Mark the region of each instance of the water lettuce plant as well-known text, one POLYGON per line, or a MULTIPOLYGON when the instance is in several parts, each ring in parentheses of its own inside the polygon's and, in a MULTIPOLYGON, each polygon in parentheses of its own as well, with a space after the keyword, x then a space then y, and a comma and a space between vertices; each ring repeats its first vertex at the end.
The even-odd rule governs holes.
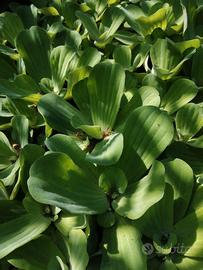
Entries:
POLYGON ((202 78, 203 62, 203 2, 199 0, 79 0, 32 0, 29 4, 11 3, 7 11, 0 14, 0 270, 170 270, 203 270, 203 154, 203 82, 202 78))

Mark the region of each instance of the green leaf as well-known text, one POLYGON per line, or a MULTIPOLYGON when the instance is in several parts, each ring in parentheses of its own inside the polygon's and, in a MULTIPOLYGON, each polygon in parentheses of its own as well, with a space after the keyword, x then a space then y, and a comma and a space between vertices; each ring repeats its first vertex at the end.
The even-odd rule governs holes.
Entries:
POLYGON ((4 95, 12 99, 16 99, 26 97, 35 94, 39 93, 39 87, 36 83, 30 76, 23 74, 16 76, 15 80, 13 81, 9 81, 4 79, 0 79, 0 94, 4 95))
POLYGON ((80 129, 86 133, 87 135, 91 137, 99 140, 102 139, 104 134, 103 133, 100 126, 96 126, 85 124, 89 121, 80 114, 77 115, 73 116, 72 120, 71 118, 71 123, 74 128, 76 129, 80 129))
POLYGON ((163 162, 163 163, 165 167, 165 181, 170 184, 173 188, 174 192, 174 215, 175 221, 180 220, 183 218, 187 210, 189 205, 194 183, 194 179, 193 172, 190 166, 184 161, 180 159, 173 159, 175 160, 167 161, 163 162))
POLYGON ((5 221, 7 222, 16 218, 17 218, 22 215, 26 214, 26 212, 22 205, 19 201, 13 200, 0 200, 0 214, 1 212, 0 219, 0 224, 4 223, 5 221))
POLYGON ((159 269, 160 270, 177 270, 176 265, 172 262, 173 261, 168 260, 164 261, 159 269))
POLYGON ((203 148, 203 134, 202 136, 196 138, 190 139, 188 142, 187 140, 187 144, 193 147, 198 148, 203 148))
POLYGON ((177 236, 178 242, 180 244, 184 246, 185 248, 183 252, 184 255, 190 257, 197 257, 202 258, 203 256, 203 226, 203 209, 199 209, 194 212, 193 212, 180 221, 175 225, 175 232, 177 236))
POLYGON ((203 79, 201 69, 202 71, 202 65, 203 65, 201 60, 203 56, 203 46, 201 45, 202 46, 198 49, 197 50, 193 57, 192 66, 192 79, 198 84, 196 85, 203 86, 203 79))
POLYGON ((90 111, 89 98, 87 84, 87 79, 85 79, 80 81, 74 85, 72 91, 72 95, 73 99, 77 106, 83 114, 89 118, 91 117, 90 111))
POLYGON ((110 228, 104 230, 103 243, 103 253, 101 265, 101 270, 122 270, 126 269, 131 270, 138 269, 143 270, 147 269, 146 263, 146 259, 141 247, 142 247, 141 239, 140 238, 140 234, 134 225, 129 220, 119 217, 116 225, 110 228))
POLYGON ((98 165, 105 166, 107 166, 115 164, 119 159, 122 153, 123 149, 123 135, 119 133, 115 133, 106 137, 100 142, 97 144, 91 153, 87 153, 86 158, 89 161, 98 165))
POLYGON ((114 167, 110 167, 108 168, 104 168, 104 169, 99 178, 99 186, 103 189, 105 193, 110 193, 110 194, 114 192, 119 192, 120 194, 124 193, 127 187, 127 180, 125 175, 121 169, 114 167))
POLYGON ((55 256, 57 257, 51 257, 47 270, 53 270, 51 269, 60 270, 69 270, 68 266, 67 266, 59 256, 55 256))
POLYGON ((174 193, 172 188, 169 184, 165 184, 165 191, 163 196, 162 199, 155 204, 150 208, 147 211, 140 219, 136 220, 136 224, 140 231, 146 236, 152 239, 156 236, 160 239, 161 239, 163 234, 167 234, 166 235, 171 233, 173 228, 174 199, 174 197, 173 199, 174 193))
POLYGON ((73 88, 75 84, 82 80, 83 80, 88 77, 89 77, 90 69, 91 68, 87 66, 83 66, 78 68, 77 68, 73 70, 73 71, 69 73, 67 79, 68 77, 68 88, 67 92, 66 97, 71 97, 72 91, 73 88))
POLYGON ((11 123, 13 129, 12 132, 12 137, 15 143, 18 144, 22 149, 27 143, 28 145, 28 140, 29 126, 29 122, 25 115, 17 115, 13 117, 11 123))
POLYGON ((203 164, 202 149, 194 148, 188 145, 181 142, 174 142, 168 147, 166 152, 168 157, 173 158, 179 158, 187 162, 193 170, 196 175, 200 175, 203 174, 203 164))
POLYGON ((133 69, 135 69, 141 67, 144 63, 148 55, 150 49, 150 45, 148 43, 144 43, 144 42, 142 43, 138 46, 136 47, 135 52, 135 58, 133 60, 133 65, 132 63, 133 69))
POLYGON ((54 89, 54 92, 59 93, 61 91, 65 81, 67 75, 69 64, 75 55, 75 52, 69 47, 65 45, 66 46, 60 46, 56 47, 51 51, 50 60, 52 73, 52 77, 54 89))
POLYGON ((49 150, 56 152, 59 152, 64 153, 72 159, 75 164, 84 170, 91 173, 93 175, 97 174, 96 173, 96 168, 90 163, 86 160, 86 153, 80 149, 80 147, 75 143, 74 139, 69 136, 60 134, 57 134, 53 136, 47 139, 46 139, 45 143, 49 150))
POLYGON ((9 57, 5 56, 1 54, 0 55, 0 78, 3 79, 9 79, 14 77, 14 73, 15 74, 17 73, 16 68, 13 64, 10 58, 9 60, 9 57))
POLYGON ((0 157, 5 158, 12 159, 16 157, 16 154, 14 150, 11 146, 7 138, 2 131, 1 133, 0 131, 0 157))
POLYGON ((127 177, 129 182, 135 181, 139 179, 150 167, 155 159, 160 155, 171 142, 173 138, 173 126, 171 120, 166 113, 155 107, 149 106, 145 106, 138 108, 132 112, 126 122, 123 133, 124 137, 124 147, 122 155, 118 165, 125 173, 127 177))
POLYGON ((191 201, 189 209, 189 212, 193 212, 195 210, 201 209, 203 206, 203 186, 201 185, 199 185, 196 190, 195 189, 194 195, 191 201))
POLYGON ((99 52, 96 48, 91 47, 87 47, 83 52, 79 60, 78 66, 88 66, 93 67, 100 62, 102 54, 103 53, 99 52))
POLYGON ((120 105, 121 98, 123 94, 125 81, 125 74, 123 68, 119 64, 113 63, 107 60, 95 66, 92 71, 88 80, 88 85, 90 105, 90 109, 94 125, 99 125, 103 130, 107 130, 112 128, 115 122, 116 118, 120 105), (103 76, 100 75, 103 74, 103 76))
POLYGON ((32 26, 29 30, 25 30, 20 33, 17 38, 16 41, 17 50, 23 59, 25 63, 26 69, 29 74, 32 78, 38 82, 43 78, 51 78, 51 73, 49 57, 50 51, 50 41, 48 35, 45 30, 37 26, 32 26), (30 53, 30 48, 32 48, 31 52, 33 53, 30 53))
POLYGON ((129 5, 126 10, 123 9, 127 19, 127 21, 134 30, 140 34, 144 36, 150 35, 156 29, 161 29, 164 31, 166 30, 169 24, 168 19, 168 15, 171 9, 171 7, 166 3, 156 11, 155 10, 154 14, 152 10, 149 15, 144 14, 143 10, 136 6, 129 5))
POLYGON ((3 182, 1 180, 0 183, 0 200, 9 200, 9 196, 7 192, 6 187, 5 187, 3 182))
POLYGON ((42 270, 47 269, 47 267, 51 257, 53 257, 53 258, 57 256, 63 257, 62 254, 55 244, 46 236, 42 236, 38 238, 19 248, 10 254, 8 255, 7 259, 9 263, 17 268, 24 270, 30 269, 31 270, 42 270))
POLYGON ((63 45, 64 43, 69 46, 75 51, 77 51, 79 48, 82 41, 82 39, 80 35, 77 31, 73 31, 66 28, 65 29, 64 35, 65 34, 64 38, 65 38, 64 42, 60 42, 63 43, 58 45, 63 45))
POLYGON ((18 6, 16 11, 17 13, 21 19, 25 27, 25 28, 29 28, 34 25, 37 25, 37 21, 38 11, 37 7, 33 5, 27 6, 29 5, 22 5, 18 6))
POLYGON ((105 31, 100 35, 98 40, 96 40, 95 45, 99 47, 103 47, 108 43, 111 41, 111 37, 115 34, 118 29, 123 22, 124 20, 124 16, 119 7, 110 7, 108 10, 107 8, 102 18, 101 24, 100 27, 103 27, 105 31))
POLYGON ((136 22, 139 26, 139 32, 144 36, 150 35, 154 30, 158 28, 163 30, 164 31, 166 30, 168 22, 168 15, 170 8, 170 6, 166 3, 163 7, 157 10, 156 12, 149 16, 141 16, 138 18, 137 18, 136 22))
POLYGON ((9 12, 5 12, 0 14, 0 29, 1 33, 3 36, 3 38, 9 42, 14 46, 15 46, 15 41, 20 32, 24 30, 24 27, 22 22, 18 15, 14 13, 9 12))
POLYGON ((194 82, 190 80, 185 78, 180 78, 182 79, 177 79, 170 87, 162 99, 161 106, 163 109, 167 111, 171 114, 175 112, 182 107, 192 100, 197 94, 198 93, 198 89, 194 82))
POLYGON ((20 165, 19 176, 22 188, 25 193, 27 190, 27 181, 29 177, 29 172, 30 168, 34 161, 43 156, 45 151, 44 150, 41 146, 33 144, 28 144, 22 148, 20 152, 20 165), (30 154, 31 153, 33 154, 30 154))
POLYGON ((117 63, 121 64, 124 68, 127 68, 131 66, 131 60, 132 56, 131 54, 131 50, 129 46, 122 45, 117 47, 116 47, 113 53, 113 57, 117 63))
POLYGON ((133 111, 137 108, 141 106, 142 106, 142 100, 140 95, 137 90, 133 95, 133 96, 128 103, 124 106, 123 107, 119 112, 117 118, 116 125, 115 129, 120 132, 123 132, 124 127, 127 119, 131 113, 133 111))
POLYGON ((157 41, 152 46, 150 51, 150 55, 153 67, 152 72, 160 78, 164 80, 168 80, 174 76, 179 72, 182 67, 183 63, 189 59, 195 53, 195 49, 190 49, 188 53, 184 56, 182 56, 178 49, 175 46, 170 40, 166 39, 157 39, 157 41))
POLYGON ((143 105, 144 106, 152 105, 153 106, 159 107, 160 103, 160 97, 159 93, 154 87, 148 86, 142 86, 138 91, 141 97, 143 105))
POLYGON ((50 93, 45 95, 40 99, 40 100, 38 104, 38 108, 40 112, 44 117, 49 125, 53 128, 57 130, 65 133, 69 133, 69 132, 72 128, 72 127, 70 123, 71 118, 78 112, 76 108, 62 98, 54 94, 50 93))
POLYGON ((71 159, 67 155, 60 153, 51 153, 37 160, 32 166, 30 172, 30 177, 28 181, 28 188, 33 198, 40 203, 49 204, 63 209, 72 213, 92 214, 106 212, 108 205, 105 195, 95 183, 93 177, 92 178, 81 169, 75 165, 71 159), (49 171, 45 169, 49 167, 49 171))
POLYGON ((176 124, 177 130, 180 136, 183 140, 187 140, 194 136, 203 126, 203 110, 198 104, 190 103, 186 105, 179 110, 176 115, 176 124))
POLYGON ((70 214, 62 214, 59 219, 55 222, 55 225, 60 232, 65 236, 68 237, 72 229, 82 229, 86 227, 87 223, 87 221, 85 215, 80 215, 72 214, 68 213, 70 214))
POLYGON ((175 43, 175 47, 179 50, 181 54, 185 51, 190 48, 194 48, 198 49, 200 47, 201 43, 199 39, 192 39, 190 40, 183 41, 181 42, 177 42, 175 43))
POLYGON ((15 183, 17 171, 19 170, 19 159, 17 159, 15 163, 13 163, 3 170, 0 171, 0 178, 6 187, 7 186, 11 186, 15 183))
POLYGON ((97 216, 97 221, 98 225, 104 228, 108 228, 113 226, 115 224, 116 220, 115 213, 111 212, 112 211, 108 211, 102 214, 98 215, 97 216))
POLYGON ((97 25, 93 17, 92 18, 89 14, 85 14, 85 13, 80 11, 76 11, 76 13, 75 13, 77 17, 81 20, 87 30, 89 34, 92 39, 97 40, 100 34, 98 29, 97 26, 97 25))
POLYGON ((86 269, 88 262, 89 259, 87 251, 87 239, 85 234, 82 230, 78 229, 74 229, 70 231, 69 236, 68 242, 69 244, 69 253, 71 269, 78 270, 86 270, 86 269))
POLYGON ((70 2, 63 2, 62 6, 61 7, 62 14, 65 20, 66 25, 70 28, 76 28, 77 24, 76 22, 77 18, 75 14, 75 13, 78 9, 78 5, 74 3, 70 2))
POLYGON ((32 240, 38 236, 44 231, 46 230, 50 223, 50 220, 44 217, 39 215, 26 214, 21 216, 7 222, 0 224, 0 258, 4 257, 16 249, 22 246, 32 240))
MULTIPOLYGON (((200 269, 202 268, 203 260, 202 258, 192 258, 179 255, 180 256, 176 256, 173 260, 175 264, 178 268, 178 270, 189 270, 187 269, 194 270, 200 269)), ((174 270, 172 269, 170 268, 170 270, 174 270)), ((176 270, 176 268, 174 269, 176 270)))
POLYGON ((164 194, 164 189, 165 185, 164 178, 164 167, 159 161, 155 161, 148 175, 143 178, 139 181, 133 184, 129 184, 124 194, 118 197, 113 203, 113 207, 117 213, 123 216, 134 220, 139 218, 152 206, 159 201, 160 201, 164 194))

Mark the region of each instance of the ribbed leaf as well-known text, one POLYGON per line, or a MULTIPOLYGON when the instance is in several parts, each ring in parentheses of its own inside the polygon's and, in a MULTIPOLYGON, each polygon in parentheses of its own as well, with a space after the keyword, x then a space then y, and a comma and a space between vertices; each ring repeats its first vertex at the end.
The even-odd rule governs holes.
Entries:
POLYGON ((173 187, 174 191, 174 213, 175 221, 180 220, 185 214, 187 210, 190 200, 192 193, 194 183, 194 179, 193 172, 191 168, 187 163, 180 159, 175 159, 171 161, 169 161, 163 162, 163 163, 165 167, 165 181, 171 185, 173 187))
POLYGON ((14 81, 10 81, 3 79, 0 80, 0 92, 1 94, 13 99, 21 98, 38 93, 39 91, 39 87, 31 77, 27 75, 23 74, 21 74, 16 77, 14 81))
POLYGON ((14 162, 16 163, 13 163, 9 166, 3 170, 0 171, 0 178, 3 182, 5 186, 11 186, 15 183, 17 171, 19 170, 19 159, 18 159, 14 162))
POLYGON ((122 168, 130 182, 138 180, 147 170, 151 166, 153 162, 165 149, 170 143, 173 137, 173 127, 172 122, 166 113, 155 107, 149 106, 144 106, 139 108, 138 108, 132 112, 126 122, 125 127, 123 132, 124 138, 124 148, 123 153, 120 160, 118 164, 122 168))
POLYGON ((94 18, 89 15, 84 13, 80 11, 76 11, 76 15, 82 22, 87 30, 89 34, 92 39, 97 40, 97 38, 98 38, 100 34, 95 21, 94 18))
POLYGON ((187 54, 183 57, 180 52, 175 46, 172 42, 166 39, 157 39, 157 40, 152 46, 150 51, 150 55, 153 67, 153 73, 154 73, 160 78, 164 80, 167 80, 171 78, 177 74, 182 67, 183 63, 189 59, 194 54, 195 50, 190 50, 188 54, 187 54))
POLYGON ((17 268, 24 270, 42 270, 47 269, 48 263, 49 265, 50 258, 58 256, 63 257, 62 253, 61 252, 53 242, 46 236, 42 236, 38 238, 19 248, 10 254, 7 258, 9 263, 17 268))
POLYGON ((115 164, 119 159, 122 153, 123 149, 123 135, 118 133, 116 133, 106 137, 100 142, 96 145, 92 152, 87 154, 86 159, 91 162, 94 163, 99 164, 97 165, 107 166, 115 164))
POLYGON ((173 213, 174 201, 173 197, 174 195, 172 187, 168 184, 166 184, 165 187, 165 191, 163 196, 162 199, 155 204, 150 208, 148 210, 141 218, 136 221, 136 223, 140 231, 146 236, 152 239, 157 235, 161 240, 162 235, 165 234, 169 234, 172 232, 173 226, 173 213))
POLYGON ((30 177, 28 181, 28 188, 33 198, 37 201, 41 203, 53 205, 73 213, 92 214, 105 212, 108 207, 107 199, 101 189, 97 186, 92 178, 82 170, 74 164, 72 160, 67 155, 60 153, 50 153, 36 161, 31 168, 30 173, 30 177), (49 167, 49 170, 45 169, 49 167))
POLYGON ((132 26, 132 28, 140 34, 144 36, 150 35, 156 28, 161 28, 164 32, 166 29, 168 24, 167 15, 170 9, 169 5, 165 4, 163 8, 161 8, 154 13, 148 16, 145 16, 147 15, 143 13, 143 10, 139 10, 139 8, 135 6, 135 8, 133 8, 129 5, 127 10, 124 10, 128 23, 132 26))
POLYGON ((201 46, 197 51, 193 57, 192 68, 192 76, 193 80, 197 83, 197 85, 203 86, 203 80, 202 71, 201 73, 202 67, 203 65, 201 60, 203 56, 203 47, 201 44, 201 46))
POLYGON ((180 142, 173 142, 167 149, 167 156, 171 158, 179 158, 187 162, 193 170, 196 175, 198 175, 203 174, 203 162, 202 149, 195 148, 188 145, 184 143, 180 142))
POLYGON ((45 142, 45 143, 49 150, 56 152, 59 152, 64 153, 71 158, 76 165, 85 170, 88 172, 88 171, 92 174, 90 175, 95 175, 96 173, 96 168, 90 163, 86 160, 86 156, 85 152, 81 150, 74 140, 74 139, 69 136, 60 134, 58 134, 48 138, 45 142))
POLYGON ((91 118, 90 110, 89 99, 87 84, 87 79, 85 79, 80 81, 76 84, 75 84, 72 90, 72 96, 74 100, 74 101, 82 113, 89 118, 91 118))
POLYGON ((80 58, 79 61, 78 66, 88 66, 93 67, 100 62, 102 54, 103 53, 99 52, 96 48, 91 47, 87 47, 83 52, 83 53, 80 58))
POLYGON ((124 16, 119 7, 113 7, 108 9, 107 9, 102 18, 102 21, 100 27, 102 27, 106 30, 99 36, 99 38, 95 43, 95 45, 99 47, 103 47, 108 43, 111 41, 111 37, 115 34, 118 29, 123 22, 124 20, 124 16))
POLYGON ((75 55, 75 54, 74 50, 69 47, 65 45, 66 46, 60 46, 56 47, 51 51, 50 60, 52 73, 52 77, 54 89, 54 92, 58 93, 62 90, 68 70, 69 64, 75 55))
POLYGON ((182 78, 177 80, 171 85, 169 89, 163 97, 163 98, 161 102, 161 107, 162 107, 171 114, 173 113, 185 105, 189 102, 197 95, 198 91, 198 89, 194 82, 188 79, 182 78))
POLYGON ((1 180, 0 182, 0 200, 9 200, 9 196, 7 192, 6 188, 3 182, 1 180))
POLYGON ((23 115, 17 115, 13 117, 11 122, 13 130, 12 131, 12 137, 15 143, 18 144, 22 149, 27 143, 28 145, 28 138, 29 126, 29 122, 27 118, 23 115))
POLYGON ((116 62, 120 64, 125 68, 127 68, 131 66, 131 59, 132 55, 131 54, 131 50, 129 46, 121 45, 123 46, 120 46, 116 47, 113 53, 113 56, 116 62))
POLYGON ((148 86, 142 86, 138 91, 140 95, 142 100, 143 106, 151 105, 154 106, 159 107, 160 103, 160 97, 159 93, 154 87, 148 86))
POLYGON ((99 185, 104 191, 106 193, 112 194, 113 192, 120 193, 120 194, 124 193, 127 187, 127 180, 125 175, 121 169, 114 167, 106 167, 102 172, 99 178, 99 185))
POLYGON ((14 74, 18 73, 17 72, 15 66, 12 65, 12 61, 9 59, 10 58, 1 54, 0 55, 0 78, 3 79, 10 79, 12 78, 13 80, 14 74))
POLYGON ((40 100, 38 104, 38 108, 40 112, 44 117, 49 125, 53 128, 59 131, 66 133, 68 133, 70 129, 72 129, 70 122, 71 118, 78 112, 76 108, 62 98, 54 94, 50 93, 45 95, 40 99, 40 100))
POLYGON ((203 126, 203 110, 198 104, 190 103, 183 107, 177 112, 176 119, 176 124, 177 130, 181 138, 188 140, 189 139, 195 135, 203 126))
POLYGON ((113 206, 116 212, 121 215, 129 218, 134 220, 140 218, 150 207, 156 203, 163 197, 165 184, 164 179, 164 169, 163 165, 159 162, 155 161, 148 175, 139 181, 135 183, 128 186, 124 194, 119 197, 113 202, 113 206))
POLYGON ((28 30, 22 31, 18 36, 16 42, 16 44, 18 51, 23 59, 24 60, 27 72, 38 82, 43 78, 50 78, 51 76, 51 72, 49 59, 50 47, 50 41, 46 31, 41 28, 37 26, 33 26, 28 30))
MULTIPOLYGON (((197 269, 201 270, 203 263, 203 259, 201 258, 192 258, 179 255, 180 256, 176 256, 173 260, 178 269, 179 270, 197 270, 197 269)), ((171 268, 169 269, 171 270, 171 268)))
POLYGON ((180 221, 175 225, 175 232, 177 236, 178 242, 180 244, 186 247, 183 252, 185 256, 202 258, 203 256, 203 209, 201 208, 190 214, 180 221))
POLYGON ((101 267, 102 270, 125 270, 123 269, 133 270, 137 269, 141 270, 145 270, 147 269, 145 256, 141 249, 142 245, 139 232, 133 224, 128 220, 123 218, 119 218, 116 225, 111 228, 104 230, 103 243, 104 247, 103 248, 103 253, 101 267))
POLYGON ((86 217, 85 215, 67 214, 62 214, 59 219, 55 222, 55 225, 60 232, 65 236, 68 237, 71 230, 74 229, 82 229, 86 227, 87 223, 86 217))
POLYGON ((40 146, 39 145, 31 144, 27 144, 20 152, 20 163, 19 178, 24 192, 27 192, 27 181, 29 177, 29 172, 30 168, 34 161, 44 155, 45 150, 40 146), (30 154, 31 153, 33 154, 30 154))
POLYGON ((4 157, 10 159, 14 158, 16 155, 15 151, 14 150, 11 146, 7 138, 3 132, 0 132, 0 157, 4 157))
POLYGON ((203 186, 201 185, 199 186, 198 186, 194 193, 194 195, 191 201, 189 209, 189 212, 193 212, 195 210, 201 209, 203 206, 203 186))
POLYGON ((74 229, 70 231, 69 236, 68 242, 69 244, 69 252, 71 269, 78 270, 86 270, 87 265, 89 260, 87 250, 87 240, 86 235, 82 230, 78 229, 74 229))
POLYGON ((16 38, 20 32, 24 30, 24 27, 22 22, 18 15, 14 13, 9 12, 5 12, 0 14, 0 29, 1 33, 3 36, 3 38, 9 42, 14 46, 15 46, 15 42, 16 38))
POLYGON ((22 246, 32 240, 38 236, 49 226, 50 222, 50 220, 44 217, 39 215, 26 214, 7 222, 0 224, 0 258, 4 257, 16 249, 22 246))
POLYGON ((201 136, 190 140, 186 143, 189 145, 196 148, 203 148, 203 135, 201 136))
POLYGON ((113 63, 109 61, 104 62, 99 64, 94 67, 92 71, 88 80, 88 85, 90 104, 90 109, 94 125, 99 125, 103 130, 107 130, 112 128, 115 122, 116 118, 120 105, 121 98, 123 94, 125 81, 125 74, 123 68, 119 64, 113 63))

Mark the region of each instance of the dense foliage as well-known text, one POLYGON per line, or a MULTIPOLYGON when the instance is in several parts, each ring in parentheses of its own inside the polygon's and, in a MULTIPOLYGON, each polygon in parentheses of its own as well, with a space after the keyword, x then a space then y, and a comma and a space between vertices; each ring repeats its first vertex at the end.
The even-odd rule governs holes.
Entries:
POLYGON ((203 264, 203 58, 203 0, 122 0, 32 0, 30 5, 10 4, 10 10, 0 14, 0 260, 0 269, 47 270, 203 270, 203 264))

